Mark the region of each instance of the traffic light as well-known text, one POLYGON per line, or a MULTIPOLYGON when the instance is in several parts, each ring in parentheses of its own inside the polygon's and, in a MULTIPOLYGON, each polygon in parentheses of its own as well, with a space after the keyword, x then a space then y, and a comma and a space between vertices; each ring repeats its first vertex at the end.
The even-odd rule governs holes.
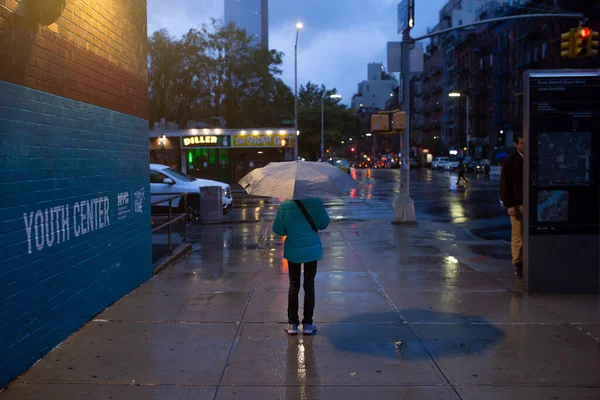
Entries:
POLYGON ((355 148, 353 147, 352 146, 350 150, 352 151, 350 152, 355 152, 355 148))
POLYGON ((578 28, 573 28, 568 32, 561 34, 561 56, 571 58, 583 58, 591 56, 598 56, 598 49, 600 34, 597 32, 593 31, 588 27, 580 27, 578 28))
POLYGON ((597 56, 599 52, 598 50, 600 37, 600 33, 595 31, 590 31, 590 35, 588 36, 586 45, 587 49, 587 55, 590 56, 597 56))
POLYGON ((575 36, 574 47, 573 53, 575 58, 580 58, 586 56, 586 49, 585 42, 590 35, 592 31, 588 28, 581 27, 580 29, 579 27, 575 36))
POLYGON ((577 29, 572 28, 569 32, 561 33, 561 56, 563 57, 574 58, 574 45, 575 37, 577 33, 577 29))

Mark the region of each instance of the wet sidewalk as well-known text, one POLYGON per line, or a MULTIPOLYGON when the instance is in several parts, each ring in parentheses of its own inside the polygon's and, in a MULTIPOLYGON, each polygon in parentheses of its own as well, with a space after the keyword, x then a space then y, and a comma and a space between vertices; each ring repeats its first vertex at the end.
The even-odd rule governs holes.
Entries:
POLYGON ((412 227, 396 227, 382 221, 333 223, 322 235, 326 255, 317 268, 315 321, 320 329, 313 337, 287 337, 285 332, 288 278, 282 240, 270 234, 270 222, 202 226, 195 234, 193 252, 95 318, 46 357, 0 395, 0 400, 29 398, 38 399, 360 399, 600 399, 600 295, 525 295, 514 282, 506 243, 481 240, 465 230, 449 224, 424 222, 412 227))

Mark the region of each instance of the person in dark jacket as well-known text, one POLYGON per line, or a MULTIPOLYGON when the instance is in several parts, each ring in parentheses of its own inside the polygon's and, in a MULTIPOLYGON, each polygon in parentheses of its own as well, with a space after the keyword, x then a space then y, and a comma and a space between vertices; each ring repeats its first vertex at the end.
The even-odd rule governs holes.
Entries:
POLYGON ((297 335, 299 323, 298 311, 299 307, 298 298, 300 288, 301 266, 304 263, 304 289, 305 293, 304 304, 303 335, 311 335, 318 329, 313 321, 313 316, 315 301, 314 281, 317 270, 317 261, 323 258, 323 250, 318 231, 326 229, 330 222, 328 214, 322 201, 316 197, 299 201, 283 201, 279 208, 272 228, 274 233, 280 236, 286 236, 284 247, 284 257, 288 262, 288 266, 290 283, 288 295, 288 324, 284 330, 290 335, 297 335))
POLYGON ((466 167, 462 160, 460 160, 458 167, 458 173, 457 186, 460 185, 461 179, 465 181, 465 184, 468 184, 468 182, 465 176, 466 167))
POLYGON ((521 280, 523 276, 523 262, 522 258, 523 250, 522 232, 523 208, 523 166, 524 160, 523 156, 524 146, 524 142, 522 134, 518 134, 513 140, 517 151, 513 154, 506 158, 502 166, 500 185, 500 197, 504 205, 511 220, 512 230, 511 238, 512 248, 512 261, 515 266, 517 278, 521 280))

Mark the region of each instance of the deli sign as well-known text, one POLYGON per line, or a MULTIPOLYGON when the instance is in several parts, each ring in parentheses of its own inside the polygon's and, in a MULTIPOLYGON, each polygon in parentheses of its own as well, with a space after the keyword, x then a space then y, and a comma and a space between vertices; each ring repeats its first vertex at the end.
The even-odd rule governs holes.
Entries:
POLYGON ((227 135, 197 135, 193 136, 182 136, 182 148, 194 148, 217 147, 230 147, 231 137, 227 135))

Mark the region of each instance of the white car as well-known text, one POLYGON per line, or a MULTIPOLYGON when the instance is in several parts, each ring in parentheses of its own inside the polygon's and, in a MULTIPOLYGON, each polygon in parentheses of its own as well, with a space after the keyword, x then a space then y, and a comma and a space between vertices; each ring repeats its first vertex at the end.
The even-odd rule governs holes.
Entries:
POLYGON ((448 162, 449 158, 447 157, 435 157, 437 158, 433 160, 432 165, 432 169, 444 169, 444 165, 448 162))
MULTIPOLYGON (((227 214, 232 207, 233 203, 231 188, 229 185, 221 182, 190 177, 167 166, 158 164, 150 164, 150 176, 151 196, 152 202, 166 198, 173 194, 188 193, 188 212, 192 218, 197 219, 199 215, 200 197, 200 188, 210 186, 220 186, 222 190, 223 213, 227 214)), ((177 198, 172 200, 172 208, 182 211, 183 205, 181 199, 177 198)), ((168 202, 153 205, 157 208, 164 207, 168 207, 168 202)))
POLYGON ((444 164, 443 169, 447 171, 453 171, 457 169, 459 167, 460 161, 455 161, 448 161, 444 164))

